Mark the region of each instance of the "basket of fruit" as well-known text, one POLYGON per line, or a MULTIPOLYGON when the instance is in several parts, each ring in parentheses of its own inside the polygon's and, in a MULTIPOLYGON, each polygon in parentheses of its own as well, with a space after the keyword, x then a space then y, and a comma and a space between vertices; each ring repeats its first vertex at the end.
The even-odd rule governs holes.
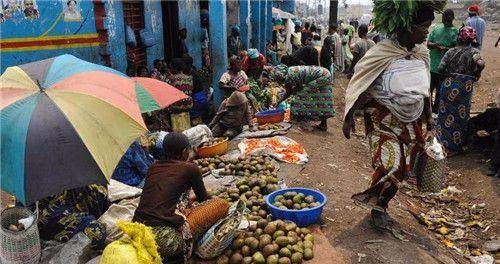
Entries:
POLYGON ((285 111, 281 109, 276 109, 272 110, 269 110, 258 112, 255 116, 259 125, 262 125, 272 123, 278 123, 283 121, 284 117, 285 111))
POLYGON ((226 154, 228 149, 228 138, 215 138, 203 143, 197 148, 197 152, 198 156, 203 157, 213 157, 213 156, 226 154))
POLYGON ((319 191, 305 188, 288 188, 275 191, 268 195, 265 200, 273 218, 294 221, 299 227, 307 226, 318 222, 322 212, 323 208, 327 201, 327 197, 319 191))

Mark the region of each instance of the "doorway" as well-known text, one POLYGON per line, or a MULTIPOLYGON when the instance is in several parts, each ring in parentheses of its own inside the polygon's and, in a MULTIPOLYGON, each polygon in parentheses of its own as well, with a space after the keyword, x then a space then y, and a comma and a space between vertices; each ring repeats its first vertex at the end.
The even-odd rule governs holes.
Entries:
POLYGON ((147 66, 147 57, 146 48, 142 44, 140 40, 140 30, 145 28, 144 7, 143 1, 124 1, 122 4, 124 21, 125 25, 133 29, 137 42, 137 46, 126 45, 126 50, 127 62, 137 67, 140 66, 147 66))
POLYGON ((179 51, 181 47, 178 34, 179 26, 178 1, 162 1, 162 12, 164 43, 164 48, 165 60, 170 61, 175 57, 175 51, 179 51))

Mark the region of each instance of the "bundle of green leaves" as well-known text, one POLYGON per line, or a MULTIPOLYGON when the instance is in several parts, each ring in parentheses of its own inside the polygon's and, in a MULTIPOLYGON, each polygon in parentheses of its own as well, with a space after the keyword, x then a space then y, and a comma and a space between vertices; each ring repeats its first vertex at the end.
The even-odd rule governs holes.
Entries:
POLYGON ((374 17, 372 22, 376 31, 389 35, 393 34, 399 31, 411 31, 411 27, 413 14, 423 7, 426 6, 430 7, 437 12, 442 12, 446 4, 446 0, 435 0, 421 1, 409 0, 405 1, 397 0, 374 0, 373 13, 374 17))

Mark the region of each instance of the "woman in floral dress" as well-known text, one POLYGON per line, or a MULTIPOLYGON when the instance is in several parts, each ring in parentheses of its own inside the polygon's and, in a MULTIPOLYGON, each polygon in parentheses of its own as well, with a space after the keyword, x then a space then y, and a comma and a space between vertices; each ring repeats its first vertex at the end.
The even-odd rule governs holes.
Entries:
POLYGON ((327 69, 317 66, 298 66, 286 67, 284 64, 276 67, 273 73, 274 79, 279 82, 284 82, 286 92, 283 101, 292 95, 295 97, 291 100, 291 113, 293 117, 302 121, 321 121, 317 128, 323 131, 327 131, 327 119, 334 116, 335 112, 333 106, 333 86, 331 82, 331 74, 327 69))

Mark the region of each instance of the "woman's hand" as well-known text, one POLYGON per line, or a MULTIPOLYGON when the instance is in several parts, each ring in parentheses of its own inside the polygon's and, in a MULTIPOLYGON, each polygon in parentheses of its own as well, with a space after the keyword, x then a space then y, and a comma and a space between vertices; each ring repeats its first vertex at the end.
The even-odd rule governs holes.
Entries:
POLYGON ((432 117, 432 114, 431 116, 427 118, 427 130, 430 131, 434 131, 435 129, 436 124, 436 120, 432 117))
POLYGON ((354 131, 355 131, 355 123, 354 118, 352 114, 348 114, 344 120, 342 131, 343 129, 343 132, 344 136, 348 139, 350 139, 350 134, 351 130, 354 131))

